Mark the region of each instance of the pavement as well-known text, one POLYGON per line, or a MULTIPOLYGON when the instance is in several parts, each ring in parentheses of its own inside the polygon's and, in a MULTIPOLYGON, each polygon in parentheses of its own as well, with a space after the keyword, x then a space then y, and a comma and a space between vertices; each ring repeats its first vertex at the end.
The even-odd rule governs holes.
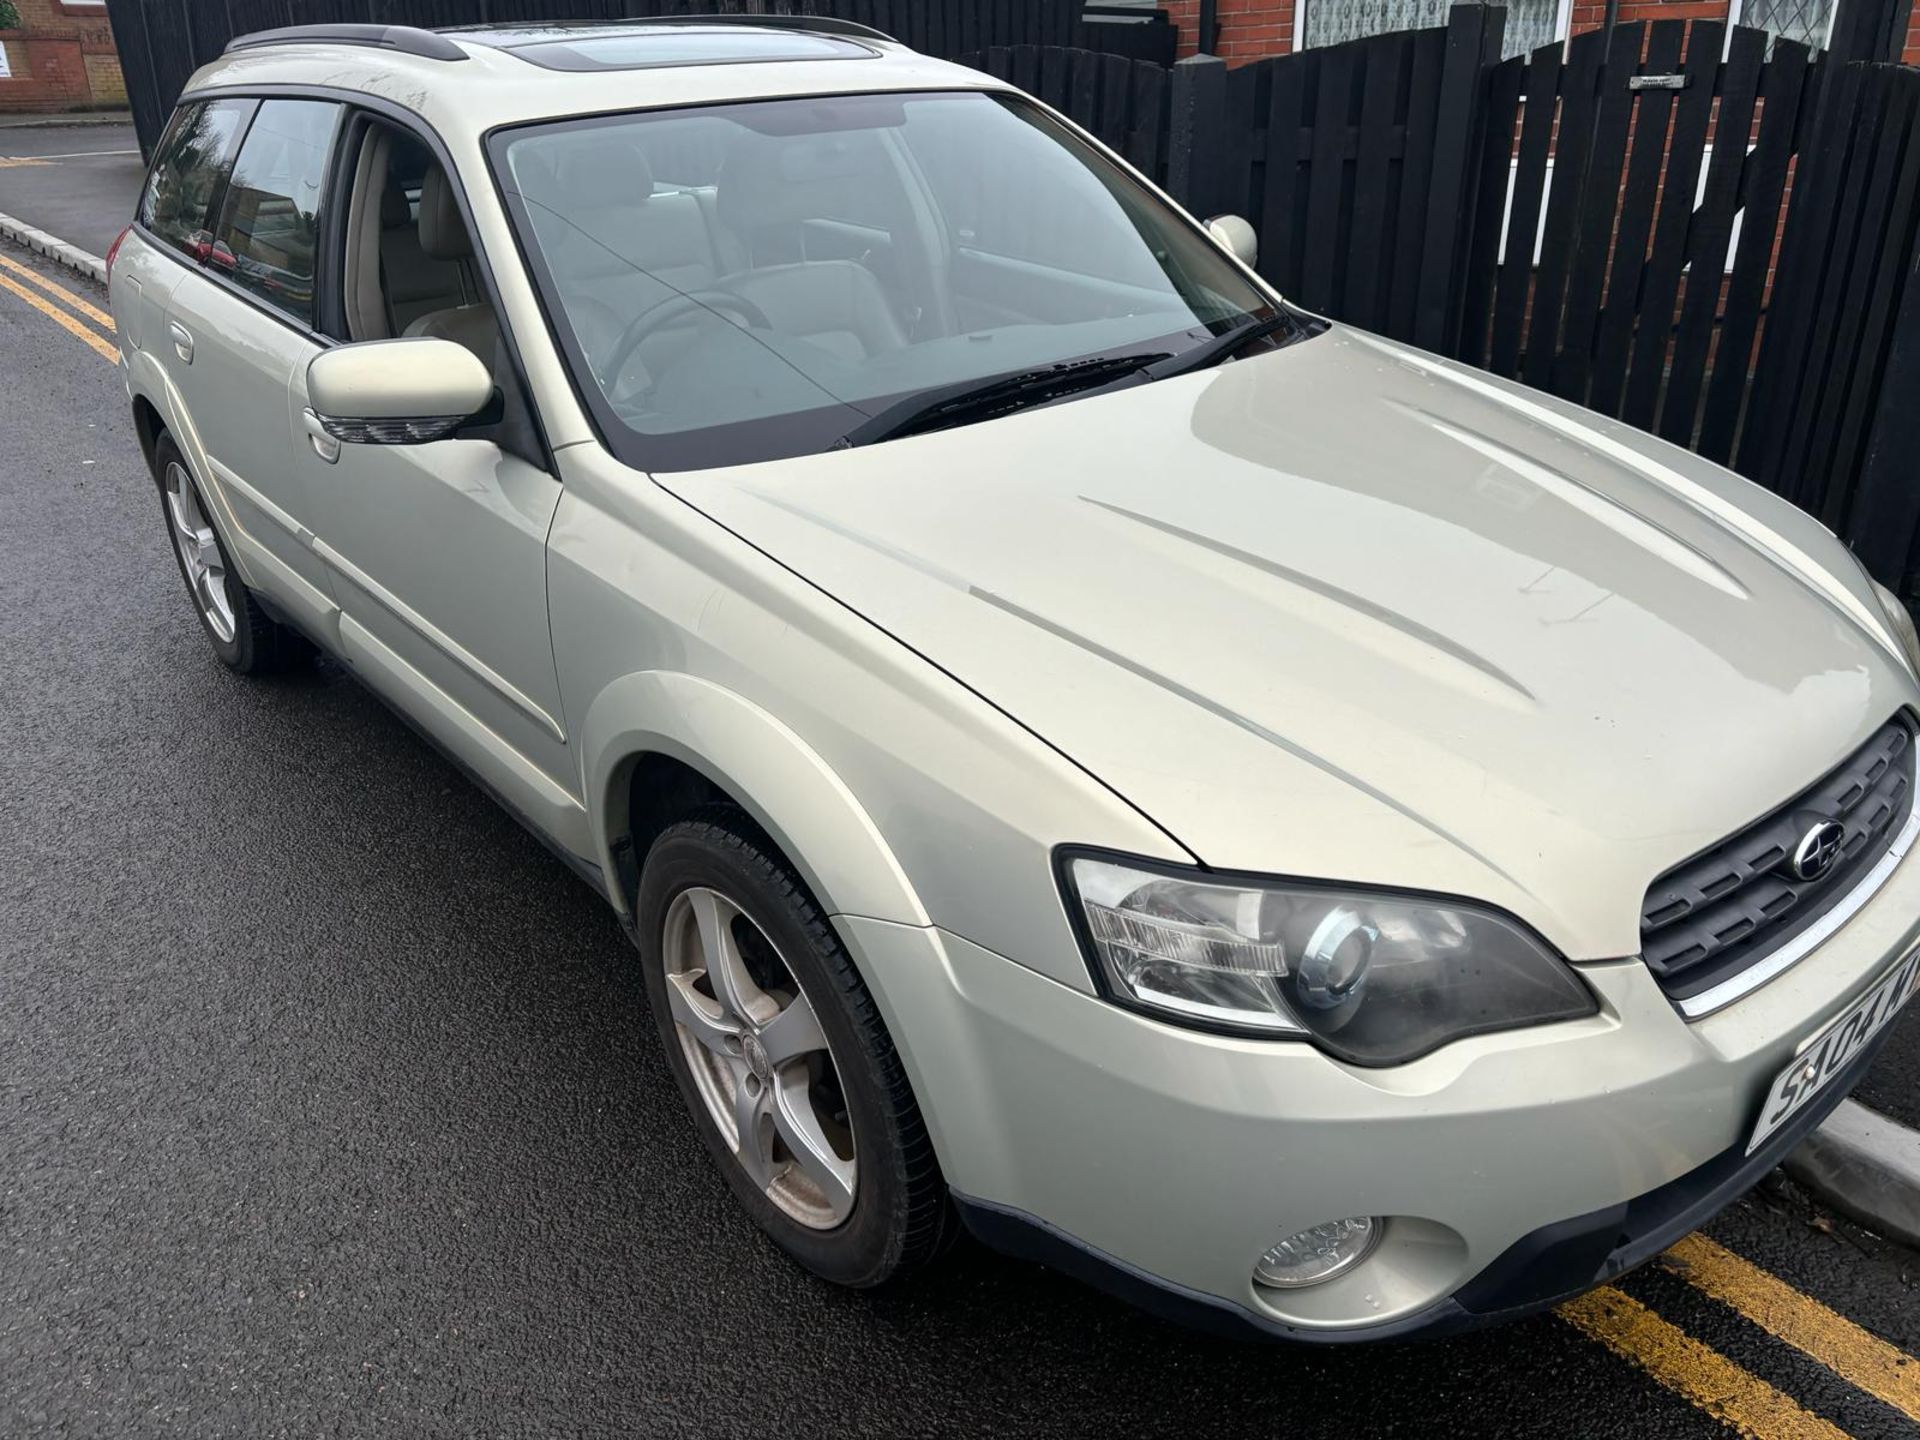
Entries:
POLYGON ((74 120, 70 117, 34 117, 36 124, 0 125, 0 211, 97 256, 104 256, 121 229, 130 222, 146 174, 130 121, 74 120))
POLYGON ((1170 1327, 1053 1274, 967 1245, 898 1293, 839 1293, 801 1273, 745 1222, 694 1133, 652 1035, 634 956, 603 903, 337 667, 327 663, 272 684, 236 679, 212 659, 175 572, 91 283, 0 243, 0 676, 0 1288, 0 1434, 8 1437, 881 1434, 1027 1435, 1204 1434, 1859 1437, 1912 1436, 1920 1419, 1920 1258, 1826 1212, 1778 1175, 1647 1269, 1553 1314, 1447 1342, 1334 1352, 1225 1343, 1170 1327))
POLYGON ((1855 1093, 1855 1098, 1867 1106, 1892 1118, 1913 1129, 1920 1129, 1920 1023, 1907 1016, 1898 1025, 1875 1064, 1855 1093))

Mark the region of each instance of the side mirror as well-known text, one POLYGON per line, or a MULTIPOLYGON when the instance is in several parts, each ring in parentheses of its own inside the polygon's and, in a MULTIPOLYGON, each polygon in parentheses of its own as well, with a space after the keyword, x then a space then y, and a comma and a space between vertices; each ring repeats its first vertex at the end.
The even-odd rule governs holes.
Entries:
MULTIPOLYGON (((489 368, 465 347, 444 339, 421 337, 355 343, 332 348, 312 359, 307 374, 311 421, 335 442, 392 445, 422 444, 445 438, 490 402, 495 388, 489 368)), ((328 457, 316 434, 316 450, 328 457)))
POLYGON ((1206 230, 1214 240, 1232 253, 1249 268, 1256 267, 1258 258, 1258 244, 1256 231, 1249 221, 1237 215, 1227 214, 1210 218, 1205 223, 1206 230))

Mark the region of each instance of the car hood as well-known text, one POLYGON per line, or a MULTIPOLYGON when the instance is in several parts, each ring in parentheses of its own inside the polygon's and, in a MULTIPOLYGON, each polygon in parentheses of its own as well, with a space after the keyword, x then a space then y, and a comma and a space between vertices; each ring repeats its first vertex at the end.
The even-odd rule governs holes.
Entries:
POLYGON ((1650 879, 1783 801, 1836 763, 1913 694, 1857 568, 1825 530, 1780 500, 1686 453, 1532 391, 1339 327, 1320 338, 1201 373, 869 448, 736 469, 662 476, 659 483, 912 647, 1116 790, 1207 866, 1471 895, 1518 913, 1576 960, 1636 953, 1640 901, 1650 879))

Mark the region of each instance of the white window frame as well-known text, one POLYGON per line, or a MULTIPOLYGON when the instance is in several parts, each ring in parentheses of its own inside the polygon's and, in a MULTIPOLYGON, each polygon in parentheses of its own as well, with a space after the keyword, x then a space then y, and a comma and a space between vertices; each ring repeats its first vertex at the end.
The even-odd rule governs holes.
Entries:
MULTIPOLYGON (((1312 6, 1321 3, 1337 3, 1337 0, 1296 0, 1293 19, 1290 53, 1298 53, 1313 47, 1306 44, 1308 14, 1312 6)), ((1558 0, 1553 39, 1564 45, 1570 42, 1570 31, 1572 0, 1558 0)), ((1739 5, 1740 0, 1732 0, 1733 4, 1739 5)), ((1836 14, 1839 1, 1836 0, 1836 14)))

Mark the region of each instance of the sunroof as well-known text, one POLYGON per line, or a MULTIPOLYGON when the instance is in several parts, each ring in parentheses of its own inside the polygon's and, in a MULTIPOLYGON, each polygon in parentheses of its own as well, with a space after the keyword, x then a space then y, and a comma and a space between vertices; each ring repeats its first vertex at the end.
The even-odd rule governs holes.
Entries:
POLYGON ((522 42, 502 46, 523 59, 550 69, 568 71, 599 71, 724 64, 873 58, 878 52, 852 41, 823 35, 753 29, 745 27, 647 28, 643 30, 575 33, 556 39, 551 30, 522 42))

